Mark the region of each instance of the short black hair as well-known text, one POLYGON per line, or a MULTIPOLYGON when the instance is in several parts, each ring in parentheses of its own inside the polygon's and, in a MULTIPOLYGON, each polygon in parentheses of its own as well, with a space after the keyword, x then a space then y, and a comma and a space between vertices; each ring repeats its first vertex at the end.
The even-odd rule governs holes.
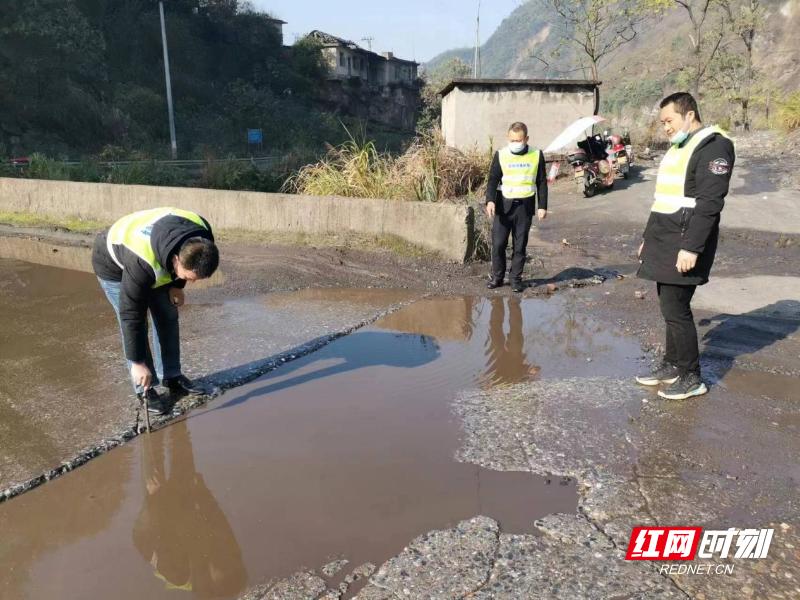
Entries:
POLYGON ((219 252, 217 247, 211 240, 200 237, 191 237, 182 244, 178 254, 180 262, 183 267, 195 273, 199 279, 204 279, 210 277, 217 270, 219 263, 219 252))
POLYGON ((694 111, 697 122, 702 122, 698 106, 694 97, 689 92, 677 92, 665 97, 660 103, 660 108, 664 108, 673 103, 677 113, 684 117, 690 111, 694 111))
POLYGON ((508 131, 521 132, 528 138, 528 128, 526 124, 521 122, 513 122, 510 127, 508 131))

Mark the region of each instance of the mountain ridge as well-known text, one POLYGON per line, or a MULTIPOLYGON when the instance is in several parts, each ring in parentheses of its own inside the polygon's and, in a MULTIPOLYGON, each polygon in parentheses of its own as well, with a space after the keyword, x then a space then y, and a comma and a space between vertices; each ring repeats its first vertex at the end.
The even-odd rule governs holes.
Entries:
MULTIPOLYGON (((677 7, 667 11, 641 30, 633 42, 624 46, 600 64, 601 94, 601 111, 620 112, 626 107, 649 108, 662 96, 677 89, 679 72, 688 45, 689 23, 682 8, 677 7)), ((586 73, 574 68, 579 58, 571 47, 566 48, 562 41, 570 33, 559 21, 546 0, 530 0, 517 8, 504 20, 481 47, 481 77, 486 78, 586 78, 586 73)), ((754 66, 762 72, 777 95, 797 89, 800 84, 800 38, 795 32, 800 30, 800 0, 763 0, 765 26, 756 35, 754 50, 754 66)), ((474 48, 458 48, 441 53, 426 64, 425 68, 430 72, 456 57, 472 65, 474 48)))

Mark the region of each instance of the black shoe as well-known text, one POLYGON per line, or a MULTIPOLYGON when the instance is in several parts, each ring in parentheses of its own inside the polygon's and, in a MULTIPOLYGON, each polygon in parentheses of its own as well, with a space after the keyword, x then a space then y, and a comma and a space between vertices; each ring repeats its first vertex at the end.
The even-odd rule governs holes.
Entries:
POLYGON ((491 289, 495 289, 499 287, 503 286, 503 281, 491 280, 487 283, 487 288, 491 290, 491 289))
POLYGON ((178 377, 166 379, 162 382, 163 386, 169 390, 171 394, 182 395, 186 395, 199 396, 207 394, 207 390, 205 386, 192 381, 183 375, 176 376, 178 377))
POLYGON ((512 285, 512 291, 516 293, 520 293, 524 291, 525 287, 525 286, 522 281, 514 281, 512 285))
POLYGON ((149 413, 153 414, 164 415, 169 413, 171 409, 171 404, 161 397, 155 389, 149 388, 145 393, 137 393, 137 397, 141 403, 146 400, 147 409, 149 413))
POLYGON ((671 400, 684 400, 692 397, 706 394, 709 390, 698 373, 687 373, 679 377, 674 383, 664 390, 659 390, 658 395, 663 398, 671 400))
POLYGON ((649 386, 656 386, 663 383, 670 384, 675 383, 678 379, 679 375, 679 371, 678 367, 670 363, 663 361, 652 370, 650 374, 636 377, 636 382, 642 385, 649 386))

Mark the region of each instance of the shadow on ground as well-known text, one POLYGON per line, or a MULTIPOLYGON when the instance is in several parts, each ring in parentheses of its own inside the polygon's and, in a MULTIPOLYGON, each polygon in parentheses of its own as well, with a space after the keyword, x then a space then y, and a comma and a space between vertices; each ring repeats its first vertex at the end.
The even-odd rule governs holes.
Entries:
POLYGON ((713 323, 718 324, 703 335, 702 340, 706 345, 702 355, 709 364, 709 369, 716 382, 724 378, 741 356, 755 353, 789 337, 800 329, 800 301, 786 299, 740 315, 722 314, 700 321, 700 325, 709 325, 713 323))

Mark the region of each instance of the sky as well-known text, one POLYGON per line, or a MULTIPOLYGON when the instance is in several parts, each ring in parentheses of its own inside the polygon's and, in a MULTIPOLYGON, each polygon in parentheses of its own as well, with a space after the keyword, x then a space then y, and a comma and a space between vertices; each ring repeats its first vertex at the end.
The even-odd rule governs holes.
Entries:
MULTIPOLYGON (((295 37, 316 29, 353 41, 367 49, 369 44, 361 38, 373 37, 372 50, 376 52, 393 51, 398 57, 424 62, 444 51, 459 47, 474 46, 476 17, 478 0, 401 0, 397 1, 373 0, 250 0, 255 7, 287 22, 284 28, 284 40, 287 45, 294 43, 295 37)), ((481 43, 485 42, 503 21, 523 0, 481 0, 481 43)))

